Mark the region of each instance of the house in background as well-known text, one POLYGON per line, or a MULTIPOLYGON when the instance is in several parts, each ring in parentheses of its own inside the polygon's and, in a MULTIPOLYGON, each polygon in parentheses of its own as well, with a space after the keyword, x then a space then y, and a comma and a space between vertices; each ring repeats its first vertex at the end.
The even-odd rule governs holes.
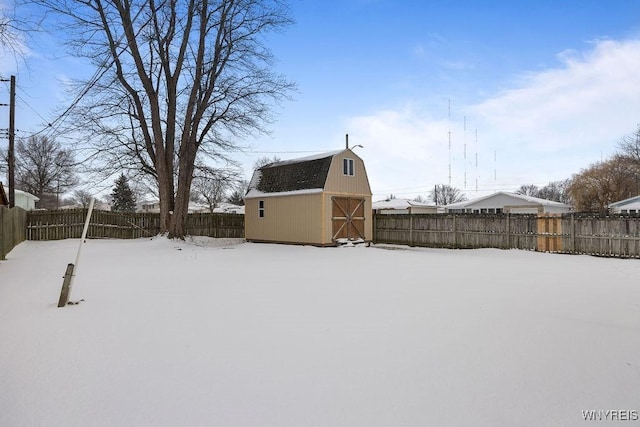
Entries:
MULTIPOLYGON (((15 207, 19 207, 27 211, 36 209, 35 205, 40 199, 36 196, 30 193, 20 190, 14 190, 15 194, 15 207)), ((0 194, 3 191, 7 199, 7 207, 9 203, 8 200, 9 193, 9 189, 10 188, 6 187, 2 190, 0 190, 0 194)), ((0 195, 0 199, 2 199, 2 195, 0 195)), ((0 182, 0 188, 2 185, 0 182)), ((2 204, 0 201, 0 205, 2 204)))
POLYGON ((505 213, 520 214, 567 213, 571 211, 572 207, 567 204, 509 192, 501 191, 490 195, 470 200, 451 204, 444 206, 447 213, 505 213))
MULTIPOLYGON (((160 202, 157 200, 144 201, 136 204, 136 212, 145 213, 160 213, 160 202)), ((214 207, 213 213, 229 213, 242 214, 244 211, 244 207, 235 205, 225 202, 220 202, 215 209, 214 207)), ((188 208, 188 213, 211 213, 211 208, 207 205, 202 203, 190 202, 188 208)))
POLYGON ((160 211, 160 205, 159 200, 155 199, 157 200, 144 201, 136 203, 136 212, 147 213, 159 213, 160 211))
POLYGON ((633 197, 627 199, 609 204, 608 207, 611 213, 622 214, 633 214, 640 213, 640 195, 633 197))
POLYGON ((225 202, 220 202, 216 208, 214 208, 213 213, 237 214, 244 214, 244 206, 239 206, 231 203, 225 202))
POLYGON ((372 221, 372 194, 363 160, 347 147, 343 150, 269 164, 254 171, 245 199, 245 237, 248 241, 305 244, 320 246, 333 246, 344 240, 358 240, 371 241, 373 236, 372 221))
POLYGON ((406 199, 393 198, 380 201, 373 202, 372 206, 374 214, 433 214, 441 212, 440 208, 435 205, 429 205, 406 199))

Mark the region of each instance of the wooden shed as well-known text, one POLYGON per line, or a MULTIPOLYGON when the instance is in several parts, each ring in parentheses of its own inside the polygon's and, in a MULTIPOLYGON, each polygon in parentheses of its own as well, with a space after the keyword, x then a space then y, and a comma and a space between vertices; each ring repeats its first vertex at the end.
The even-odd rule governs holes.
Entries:
POLYGON ((373 236, 372 225, 372 195, 364 163, 352 150, 348 149, 268 164, 254 171, 245 199, 245 237, 248 241, 305 244, 320 246, 333 246, 345 241, 371 241, 373 236))

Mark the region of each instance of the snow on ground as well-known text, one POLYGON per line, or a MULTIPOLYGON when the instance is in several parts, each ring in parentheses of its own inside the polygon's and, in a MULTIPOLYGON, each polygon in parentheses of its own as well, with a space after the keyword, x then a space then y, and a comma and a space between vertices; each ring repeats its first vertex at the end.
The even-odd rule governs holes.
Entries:
POLYGON ((86 300, 75 306, 56 308, 66 264, 74 261, 79 241, 23 242, 0 263, 0 426, 308 426, 537 426, 584 425, 583 410, 640 411, 640 261, 495 250, 382 249, 378 247, 325 248, 243 243, 201 238, 182 243, 157 238, 128 241, 90 240, 84 245, 71 300, 86 300))

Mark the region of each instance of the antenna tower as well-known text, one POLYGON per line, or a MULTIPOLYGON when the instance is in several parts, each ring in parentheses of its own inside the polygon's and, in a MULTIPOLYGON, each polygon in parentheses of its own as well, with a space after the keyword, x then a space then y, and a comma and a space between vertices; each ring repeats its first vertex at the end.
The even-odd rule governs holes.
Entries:
POLYGON ((494 150, 494 181, 498 180, 497 179, 497 150, 494 150))
POLYGON ((478 137, 477 128, 475 131, 475 144, 476 148, 475 157, 475 176, 476 174, 475 183, 475 187, 476 193, 478 190, 478 137))
POLYGON ((463 136, 464 148, 464 188, 466 191, 467 185, 467 174, 466 170, 467 164, 467 154, 466 133, 466 116, 464 116, 464 132, 463 136))
POLYGON ((451 103, 449 98, 448 103, 448 156, 448 182, 450 186, 451 184, 451 103))

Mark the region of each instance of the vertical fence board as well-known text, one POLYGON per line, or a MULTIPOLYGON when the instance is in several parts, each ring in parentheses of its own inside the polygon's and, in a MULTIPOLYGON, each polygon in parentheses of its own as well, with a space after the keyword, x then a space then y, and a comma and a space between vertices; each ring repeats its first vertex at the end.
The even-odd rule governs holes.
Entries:
POLYGON ((640 216, 619 215, 609 216, 575 213, 577 214, 556 214, 543 216, 520 214, 424 214, 413 215, 401 214, 396 215, 380 214, 375 216, 374 243, 404 244, 428 247, 469 248, 511 248, 573 254, 586 254, 611 257, 640 258, 640 216))
MULTIPOLYGON (((457 214, 375 215, 374 243, 407 244, 428 247, 463 248, 508 248, 628 258, 640 258, 640 215, 624 215, 606 216, 576 213, 541 217, 534 215, 500 214, 457 214)), ((0 206, 0 256, 4 257, 17 244, 24 240, 50 240, 80 237, 86 213, 84 209, 64 211, 36 211, 26 212, 18 208, 10 209, 0 206)), ((152 213, 119 213, 94 210, 89 228, 88 238, 136 238, 155 236, 159 231, 159 215, 152 213)), ((244 237, 244 216, 235 214, 210 214, 202 213, 187 216, 187 235, 232 238, 244 237)))
MULTIPOLYGON (((159 213, 124 213, 94 210, 91 219, 87 236, 91 238, 106 238, 127 239, 156 236, 160 229, 159 213)), ((42 211, 30 211, 26 217, 26 224, 22 228, 26 233, 26 237, 30 240, 55 240, 71 238, 80 238, 87 212, 86 208, 74 210, 42 211)), ((244 237, 244 215, 235 214, 202 213, 188 215, 186 229, 187 235, 198 236, 240 238, 244 237)))
POLYGON ((17 245, 26 239, 26 224, 27 218, 26 211, 18 207, 10 208, 4 206, 0 206, 0 260, 4 260, 9 252, 17 245))

